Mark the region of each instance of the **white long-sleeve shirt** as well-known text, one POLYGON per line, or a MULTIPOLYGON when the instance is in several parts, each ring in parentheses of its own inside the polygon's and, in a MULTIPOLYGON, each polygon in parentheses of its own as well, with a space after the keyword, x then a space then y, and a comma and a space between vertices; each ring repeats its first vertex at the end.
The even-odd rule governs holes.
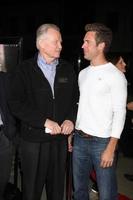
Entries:
POLYGON ((76 123, 76 129, 80 129, 86 133, 96 136, 105 138, 109 137, 120 138, 121 133, 123 129, 125 121, 126 110, 127 90, 127 82, 124 74, 117 69, 113 64, 107 62, 107 64, 96 66, 90 66, 82 70, 79 75, 79 85, 80 95, 78 111, 76 123))

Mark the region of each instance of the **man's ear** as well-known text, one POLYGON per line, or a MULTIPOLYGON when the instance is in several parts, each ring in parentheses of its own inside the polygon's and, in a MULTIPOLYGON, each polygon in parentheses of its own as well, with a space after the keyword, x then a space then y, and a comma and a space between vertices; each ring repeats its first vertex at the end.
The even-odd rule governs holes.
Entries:
POLYGON ((105 43, 103 42, 99 44, 99 49, 103 51, 103 50, 105 47, 105 43))
POLYGON ((45 40, 44 39, 40 39, 38 42, 38 49, 41 49, 39 48, 43 49, 45 45, 44 46, 45 40))

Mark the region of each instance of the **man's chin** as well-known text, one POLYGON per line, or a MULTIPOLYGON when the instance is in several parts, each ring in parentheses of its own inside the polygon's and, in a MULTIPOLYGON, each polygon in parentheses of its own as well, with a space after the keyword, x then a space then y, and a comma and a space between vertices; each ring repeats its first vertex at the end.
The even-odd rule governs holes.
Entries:
POLYGON ((54 57, 57 59, 60 57, 60 54, 59 54, 54 57))

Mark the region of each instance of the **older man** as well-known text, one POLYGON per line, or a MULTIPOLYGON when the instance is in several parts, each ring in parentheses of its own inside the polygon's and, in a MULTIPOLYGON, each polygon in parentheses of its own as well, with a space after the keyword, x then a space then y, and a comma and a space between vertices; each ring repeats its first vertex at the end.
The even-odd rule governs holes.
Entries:
POLYGON ((62 39, 60 30, 55 24, 43 24, 37 29, 36 44, 38 51, 37 55, 33 58, 25 61, 21 64, 19 66, 15 72, 11 88, 11 95, 9 101, 11 109, 15 116, 21 120, 21 152, 22 160, 23 182, 23 200, 39 200, 41 196, 44 184, 45 184, 47 197, 48 200, 63 200, 64 183, 67 152, 67 136, 73 131, 76 106, 77 85, 75 73, 72 66, 67 62, 61 59, 59 59, 62 48, 62 39))

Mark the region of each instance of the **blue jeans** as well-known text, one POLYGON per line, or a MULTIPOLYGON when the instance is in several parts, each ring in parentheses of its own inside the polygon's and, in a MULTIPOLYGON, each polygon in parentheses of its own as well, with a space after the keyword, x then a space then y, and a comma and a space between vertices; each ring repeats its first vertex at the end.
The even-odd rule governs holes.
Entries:
POLYGON ((95 172, 96 170, 97 181, 99 192, 99 199, 102 200, 118 200, 117 185, 115 170, 115 160, 112 167, 105 168, 101 168, 100 165, 100 158, 101 154, 104 150, 109 142, 109 138, 104 138, 96 137, 86 138, 82 137, 76 132, 74 136, 73 155, 73 173, 74 193, 74 200, 81 200, 81 199, 85 200, 89 200, 89 176, 94 165, 95 172))

